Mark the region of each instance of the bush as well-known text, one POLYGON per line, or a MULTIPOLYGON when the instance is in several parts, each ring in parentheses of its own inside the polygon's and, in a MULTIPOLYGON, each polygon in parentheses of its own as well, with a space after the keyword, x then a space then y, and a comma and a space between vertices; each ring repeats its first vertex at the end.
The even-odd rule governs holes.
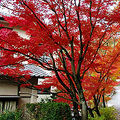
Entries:
POLYGON ((113 107, 105 107, 107 108, 102 108, 101 107, 100 112, 105 118, 105 120, 116 120, 117 113, 116 112, 115 108, 113 107))
POLYGON ((96 113, 94 113, 95 117, 96 118, 93 118, 89 116, 89 120, 118 120, 116 118, 117 114, 115 108, 113 107, 108 107, 104 108, 101 108, 100 111, 101 115, 99 118, 96 113))
POLYGON ((0 120, 23 120, 22 117, 22 111, 18 110, 20 111, 16 110, 18 111, 10 112, 11 111, 6 111, 0 114, 0 120))
POLYGON ((102 114, 101 117, 95 116, 95 118, 89 117, 89 120, 106 120, 104 116, 102 114))
POLYGON ((71 111, 69 105, 65 103, 60 103, 50 102, 46 102, 48 103, 43 103, 27 104, 26 106, 28 110, 29 114, 31 114, 35 120, 70 120, 72 119, 71 115, 71 111))

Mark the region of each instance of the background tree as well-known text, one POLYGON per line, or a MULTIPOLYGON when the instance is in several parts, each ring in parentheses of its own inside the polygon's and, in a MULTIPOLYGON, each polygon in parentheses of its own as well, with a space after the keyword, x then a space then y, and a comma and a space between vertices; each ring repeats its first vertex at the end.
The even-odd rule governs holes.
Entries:
MULTIPOLYGON (((108 36, 117 28, 118 32, 120 15, 119 7, 120 3, 112 0, 49 0, 17 0, 15 1, 7 0, 7 3, 3 3, 3 6, 11 10, 8 5, 8 4, 13 6, 12 13, 11 17, 4 16, 5 20, 8 22, 11 27, 20 26, 20 29, 24 30, 29 37, 29 39, 25 39, 19 36, 16 32, 1 25, 0 34, 1 64, 1 74, 4 68, 3 74, 9 74, 12 70, 2 66, 10 65, 8 66, 14 66, 13 69, 20 69, 23 61, 27 61, 33 64, 38 65, 47 70, 53 71, 58 81, 61 86, 64 93, 69 94, 70 99, 75 107, 76 110, 75 115, 77 120, 79 119, 78 107, 79 105, 81 110, 82 116, 82 120, 87 120, 87 105, 84 93, 85 89, 82 85, 86 75, 89 75, 89 70, 91 70, 97 66, 100 66, 95 62, 101 59, 100 51, 106 49, 106 43, 109 41, 108 36), (48 56, 51 60, 47 61, 45 56, 48 56), (112 9, 111 7, 115 6, 117 9, 112 9)), ((118 36, 117 31, 114 36, 118 36)))

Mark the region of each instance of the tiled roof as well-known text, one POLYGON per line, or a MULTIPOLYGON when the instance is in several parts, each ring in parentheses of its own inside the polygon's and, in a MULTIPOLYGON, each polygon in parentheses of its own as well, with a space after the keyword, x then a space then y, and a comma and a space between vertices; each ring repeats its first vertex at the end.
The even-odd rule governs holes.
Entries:
MULTIPOLYGON (((30 76, 41 77, 47 77, 51 76, 51 73, 50 72, 45 70, 38 66, 31 64, 24 64, 24 68, 21 69, 21 71, 30 71, 30 76)), ((4 68, 11 68, 11 69, 16 67, 11 66, 8 66, 4 68)))
POLYGON ((47 76, 45 77, 50 76, 50 72, 47 71, 38 66, 36 66, 31 64, 27 64, 23 66, 25 67, 24 70, 30 70, 31 71, 30 75, 32 76, 39 77, 43 77, 47 76))

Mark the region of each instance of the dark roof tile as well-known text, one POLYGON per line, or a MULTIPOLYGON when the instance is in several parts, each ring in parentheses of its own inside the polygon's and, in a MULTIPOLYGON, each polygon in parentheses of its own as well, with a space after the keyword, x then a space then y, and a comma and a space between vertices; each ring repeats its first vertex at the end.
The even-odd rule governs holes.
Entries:
POLYGON ((31 71, 30 75, 33 76, 40 77, 44 77, 47 76, 45 77, 50 76, 50 73, 41 68, 41 67, 30 64, 27 64, 23 66, 25 67, 24 70, 28 70, 31 71))

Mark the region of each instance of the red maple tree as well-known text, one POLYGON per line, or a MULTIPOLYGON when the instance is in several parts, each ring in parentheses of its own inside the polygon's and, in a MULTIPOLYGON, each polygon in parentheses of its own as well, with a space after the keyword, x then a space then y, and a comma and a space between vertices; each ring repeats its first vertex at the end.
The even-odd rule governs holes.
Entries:
MULTIPOLYGON (((119 44, 117 44, 116 47, 110 46, 112 47, 104 51, 102 51, 101 59, 100 59, 97 61, 96 62, 97 65, 96 66, 95 65, 93 69, 89 70, 89 75, 84 76, 83 87, 85 90, 85 94, 87 101, 93 101, 94 105, 94 106, 91 110, 95 110, 100 117, 100 113, 98 107, 101 101, 102 103, 103 101, 103 105, 105 108, 105 98, 109 95, 110 95, 112 91, 113 91, 115 86, 119 84, 119 82, 115 80, 119 78, 119 60, 120 58, 119 53, 120 55, 118 48, 119 50, 119 44)), ((90 111, 90 107, 89 109, 90 111)))
MULTIPOLYGON (((99 69, 101 57, 104 58, 104 51, 112 46, 108 44, 112 37, 119 37, 118 33, 120 28, 119 24, 120 20, 120 3, 112 0, 49 0, 15 0, 17 1, 6 0, 9 2, 3 4, 3 6, 11 10, 12 8, 12 15, 8 17, 9 16, 4 16, 5 20, 8 22, 10 27, 18 27, 22 30, 24 30, 29 37, 28 39, 23 38, 19 36, 17 32, 5 26, 0 25, 0 44, 1 60, 0 64, 1 74, 4 70, 3 74, 14 74, 11 68, 7 69, 3 66, 9 65, 10 66, 16 66, 12 69, 20 70, 23 61, 27 61, 33 64, 38 65, 47 70, 53 71, 54 73, 53 77, 57 77, 57 81, 53 83, 61 90, 68 95, 73 104, 76 119, 80 120, 78 108, 81 106, 82 120, 87 120, 87 109, 88 109, 84 93, 85 90, 84 87, 87 83, 85 82, 84 86, 82 86, 87 75, 89 79, 89 74, 91 70, 94 71, 93 69, 100 70, 103 68, 99 69), (6 4, 10 4, 14 7, 10 8, 6 4), (48 56, 49 60, 44 59, 44 56, 48 56), (114 6, 114 9, 111 8, 114 6)), ((115 43, 119 44, 118 38, 115 43)), ((117 52, 119 53, 119 48, 117 52)), ((105 66, 107 69, 107 64, 105 66)))

